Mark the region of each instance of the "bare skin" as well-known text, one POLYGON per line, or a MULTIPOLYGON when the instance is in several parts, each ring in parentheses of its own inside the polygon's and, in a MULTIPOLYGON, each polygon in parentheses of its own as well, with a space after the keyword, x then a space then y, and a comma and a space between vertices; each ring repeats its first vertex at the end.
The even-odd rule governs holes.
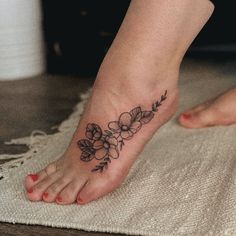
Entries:
MULTIPOLYGON (((55 202, 59 204, 71 204, 75 202, 79 204, 85 204, 105 195, 119 187, 127 175, 131 167, 146 144, 161 125, 168 121, 175 112, 178 104, 178 90, 177 86, 180 63, 188 47, 212 14, 214 7, 210 1, 206 0, 149 0, 147 5, 147 0, 133 0, 120 29, 99 70, 90 99, 69 146, 62 157, 49 165, 44 169, 35 174, 28 175, 25 180, 28 200, 35 201, 55 202), (98 155, 98 150, 93 149, 97 142, 102 140, 96 130, 91 137, 87 132, 88 124, 93 123, 98 124, 102 131, 108 129, 109 122, 118 121, 122 113, 130 111, 136 107, 140 107, 144 111, 156 110, 152 106, 163 95, 167 90, 167 97, 160 106, 151 120, 141 126, 137 125, 140 121, 135 122, 137 133, 132 133, 130 138, 126 140, 127 134, 120 126, 125 143, 118 156, 114 150, 108 149, 111 161, 105 171, 92 171, 101 161, 93 157, 98 155), (100 140, 93 140, 92 144, 87 141, 86 153, 83 154, 83 145, 78 147, 78 141, 95 137, 100 140), (89 161, 80 160, 83 155, 88 158, 92 157, 89 161), (94 152, 94 156, 90 155, 94 152)), ((105 146, 115 146, 109 141, 105 146)), ((112 123, 113 131, 117 130, 112 123)))
POLYGON ((200 128, 212 126, 221 125, 225 126, 235 124, 236 122, 236 88, 233 88, 208 101, 198 105, 186 111, 180 115, 179 120, 180 124, 185 127, 190 128, 200 128))

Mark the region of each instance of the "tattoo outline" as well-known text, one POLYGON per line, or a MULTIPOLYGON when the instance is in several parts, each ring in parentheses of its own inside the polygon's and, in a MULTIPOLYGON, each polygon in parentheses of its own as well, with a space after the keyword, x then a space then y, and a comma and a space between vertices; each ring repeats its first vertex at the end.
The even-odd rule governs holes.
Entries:
POLYGON ((103 131, 98 124, 92 123, 87 124, 85 135, 87 139, 81 139, 76 142, 78 146, 82 152, 80 158, 83 162, 88 162, 94 159, 100 160, 100 163, 94 167, 91 171, 93 172, 98 171, 102 172, 108 168, 108 164, 112 162, 110 160, 119 158, 120 151, 125 144, 124 141, 129 140, 141 129, 142 125, 149 123, 153 118, 158 109, 162 104, 163 101, 167 99, 167 89, 159 100, 152 104, 152 109, 148 111, 143 111, 140 106, 136 107, 129 112, 123 112, 119 117, 118 121, 112 121, 108 123, 108 130, 103 131))

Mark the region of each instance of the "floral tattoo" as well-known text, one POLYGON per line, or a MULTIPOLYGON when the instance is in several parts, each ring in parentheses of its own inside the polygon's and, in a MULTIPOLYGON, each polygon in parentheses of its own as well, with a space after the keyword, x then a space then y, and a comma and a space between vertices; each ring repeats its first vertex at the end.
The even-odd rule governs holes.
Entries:
POLYGON ((153 118, 155 113, 162 104, 162 103, 167 97, 167 89, 159 100, 152 104, 152 109, 148 111, 143 111, 140 106, 133 109, 129 112, 123 112, 119 117, 118 121, 112 121, 108 123, 108 130, 102 131, 99 125, 93 123, 89 123, 86 128, 86 134, 87 139, 80 139, 77 143, 82 152, 80 159, 85 162, 88 162, 94 159, 100 160, 100 163, 94 167, 91 171, 93 172, 98 171, 102 172, 109 167, 108 166, 112 159, 116 159, 119 158, 120 151, 121 151, 125 141, 130 139, 140 130, 142 126, 150 122, 153 118))

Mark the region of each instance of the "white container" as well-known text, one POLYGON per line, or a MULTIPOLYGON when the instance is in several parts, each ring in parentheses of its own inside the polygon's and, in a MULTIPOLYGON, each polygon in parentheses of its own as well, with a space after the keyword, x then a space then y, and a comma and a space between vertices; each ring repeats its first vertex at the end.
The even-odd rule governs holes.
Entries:
POLYGON ((43 40, 42 23, 42 18, 40 0, 0 0, 0 80, 11 80, 25 78, 40 74, 45 71, 45 52, 43 40))

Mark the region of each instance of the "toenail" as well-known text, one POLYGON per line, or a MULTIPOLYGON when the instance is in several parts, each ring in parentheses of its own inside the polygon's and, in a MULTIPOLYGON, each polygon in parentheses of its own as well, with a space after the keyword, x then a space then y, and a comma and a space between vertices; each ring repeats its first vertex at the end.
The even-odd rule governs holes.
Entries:
POLYGON ((29 174, 29 175, 34 182, 38 180, 38 175, 34 174, 29 174))
POLYGON ((62 202, 62 198, 59 196, 58 195, 56 199, 58 202, 62 202))
POLYGON ((191 118, 191 114, 184 114, 186 113, 182 114, 182 117, 185 119, 190 119, 191 118))
POLYGON ((31 188, 27 190, 28 193, 32 193, 33 191, 33 189, 31 188))
POLYGON ((81 202, 82 204, 83 200, 79 197, 77 198, 78 202, 81 202))
POLYGON ((43 197, 46 198, 48 197, 48 193, 46 191, 44 194, 43 192, 43 197))

